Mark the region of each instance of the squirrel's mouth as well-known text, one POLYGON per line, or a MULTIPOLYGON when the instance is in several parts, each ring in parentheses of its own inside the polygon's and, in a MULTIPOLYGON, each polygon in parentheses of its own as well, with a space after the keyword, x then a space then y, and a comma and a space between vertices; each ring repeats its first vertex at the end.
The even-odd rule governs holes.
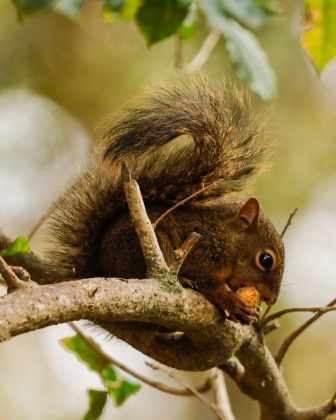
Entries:
POLYGON ((274 304, 276 300, 276 296, 275 296, 274 292, 272 292, 270 288, 264 285, 260 282, 256 283, 256 282, 229 277, 226 281, 226 285, 229 290, 235 293, 237 290, 243 287, 253 287, 259 291, 260 295, 260 299, 265 302, 269 305, 274 304))

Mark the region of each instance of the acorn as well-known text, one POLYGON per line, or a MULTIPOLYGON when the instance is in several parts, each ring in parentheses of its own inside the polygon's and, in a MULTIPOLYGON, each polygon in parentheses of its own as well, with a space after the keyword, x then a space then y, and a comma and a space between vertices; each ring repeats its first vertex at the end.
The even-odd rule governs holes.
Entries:
POLYGON ((252 287, 243 287, 239 289, 238 289, 236 293, 239 299, 239 300, 257 310, 259 307, 261 301, 260 296, 260 294, 256 288, 252 287))

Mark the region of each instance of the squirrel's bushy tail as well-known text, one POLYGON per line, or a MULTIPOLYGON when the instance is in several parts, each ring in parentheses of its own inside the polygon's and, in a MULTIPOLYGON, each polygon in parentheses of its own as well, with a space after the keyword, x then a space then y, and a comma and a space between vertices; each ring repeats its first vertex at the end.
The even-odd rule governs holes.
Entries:
POLYGON ((242 89, 238 89, 231 85, 213 87, 204 79, 199 78, 189 81, 158 88, 141 100, 141 106, 129 109, 124 116, 107 130, 102 142, 85 170, 56 203, 51 219, 51 227, 53 247, 52 254, 53 263, 59 264, 69 278, 99 275, 95 270, 97 244, 106 224, 126 207, 120 180, 121 165, 124 161, 138 182, 145 200, 172 204, 179 201, 210 183, 222 179, 220 183, 208 191, 207 195, 216 195, 241 190, 251 176, 262 169, 266 147, 263 137, 263 127, 251 110, 249 95, 242 89))

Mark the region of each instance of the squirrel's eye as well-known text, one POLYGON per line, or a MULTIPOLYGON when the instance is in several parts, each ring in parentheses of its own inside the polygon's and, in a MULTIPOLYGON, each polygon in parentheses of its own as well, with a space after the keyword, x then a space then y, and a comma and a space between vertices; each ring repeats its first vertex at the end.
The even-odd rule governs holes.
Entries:
POLYGON ((256 256, 256 264, 258 268, 264 271, 268 271, 272 269, 274 266, 276 258, 273 252, 269 250, 265 251, 263 251, 258 253, 256 256))

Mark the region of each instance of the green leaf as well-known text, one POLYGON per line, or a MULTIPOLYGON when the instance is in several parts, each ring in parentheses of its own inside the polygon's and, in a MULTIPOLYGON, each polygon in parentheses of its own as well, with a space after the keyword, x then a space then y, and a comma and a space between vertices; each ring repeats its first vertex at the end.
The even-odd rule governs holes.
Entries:
POLYGON ((191 0, 144 0, 136 15, 136 21, 140 29, 147 41, 148 45, 150 45, 166 38, 178 31, 187 15, 189 8, 191 4, 191 0))
POLYGON ((186 40, 190 39, 193 35, 195 31, 196 27, 196 21, 198 16, 197 12, 197 8, 194 2, 193 4, 193 1, 188 11, 187 15, 179 29, 178 32, 182 40, 186 40))
POLYGON ((267 100, 274 98, 276 91, 276 79, 265 52, 259 44, 255 36, 249 31, 243 28, 235 21, 224 14, 221 8, 220 0, 201 0, 201 6, 207 18, 210 27, 218 29, 226 39, 226 46, 236 71, 239 77, 247 82, 251 90, 259 95, 262 99, 267 100))
POLYGON ((110 396, 114 399, 116 406, 122 405, 125 400, 130 396, 138 391, 142 387, 138 384, 134 384, 129 382, 125 380, 121 380, 117 375, 113 365, 109 364, 109 365, 105 366, 101 373, 101 376, 110 396))
POLYGON ((263 8, 252 0, 221 0, 222 10, 228 17, 232 17, 240 22, 245 25, 252 28, 258 28, 264 24, 267 17, 267 14, 263 8))
POLYGON ((109 364, 102 369, 101 375, 104 381, 104 383, 106 386, 110 386, 111 384, 117 380, 117 375, 113 365, 109 364))
POLYGON ((264 10, 267 15, 271 16, 282 15, 284 11, 283 6, 283 4, 278 0, 255 0, 255 3, 259 5, 264 10))
POLYGON ((96 372, 100 373, 104 367, 106 362, 100 354, 89 346, 84 339, 77 335, 71 337, 63 338, 60 342, 66 349, 73 353, 82 361, 92 370, 96 372))
POLYGON ((85 0, 57 0, 53 7, 54 10, 65 15, 69 18, 75 21, 78 21, 81 17, 81 9, 85 2, 85 0))
POLYGON ((119 12, 123 8, 125 4, 125 0, 104 0, 104 7, 108 10, 112 12, 119 12))
POLYGON ((24 236, 20 236, 11 244, 6 248, 1 250, 0 252, 0 256, 5 257, 10 256, 14 256, 23 253, 32 253, 32 252, 28 238, 24 236))
POLYGON ((141 387, 139 384, 134 384, 124 380, 121 381, 116 381, 113 385, 108 387, 108 392, 110 396, 114 399, 116 406, 119 406, 123 404, 127 398, 139 391, 141 387))
POLYGON ((89 390, 88 392, 89 400, 89 408, 87 412, 83 418, 83 420, 94 420, 99 419, 102 414, 104 408, 106 404, 107 399, 107 395, 108 395, 106 391, 93 390, 89 390))
POLYGON ((104 0, 103 13, 104 19, 108 21, 114 21, 116 17, 118 17, 124 20, 133 20, 141 4, 141 0, 104 0))
POLYGON ((23 17, 25 15, 30 15, 30 14, 50 8, 54 0, 12 0, 18 11, 19 17, 23 17))
POLYGON ((304 47, 312 59, 318 69, 322 69, 325 65, 327 63, 336 56, 336 0, 306 0, 305 20, 305 24, 309 29, 304 31, 302 35, 302 42, 304 47))

